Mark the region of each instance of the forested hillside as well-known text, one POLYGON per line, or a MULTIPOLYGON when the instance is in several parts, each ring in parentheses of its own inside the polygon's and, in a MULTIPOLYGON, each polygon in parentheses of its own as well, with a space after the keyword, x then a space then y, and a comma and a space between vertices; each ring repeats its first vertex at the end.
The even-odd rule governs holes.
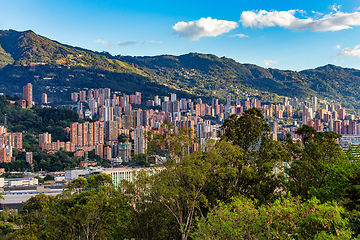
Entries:
POLYGON ((49 92, 49 88, 56 88, 50 95, 50 99, 59 100, 60 93, 65 93, 69 96, 69 91, 86 88, 109 87, 113 90, 128 93, 136 91, 141 91, 145 97, 149 98, 155 95, 164 95, 174 91, 181 96, 192 97, 202 97, 206 99, 213 97, 224 99, 227 94, 244 98, 248 96, 256 96, 266 102, 272 94, 303 99, 312 96, 335 101, 349 108, 358 108, 360 104, 360 98, 358 87, 360 80, 360 71, 355 69, 348 69, 330 65, 300 72, 266 68, 250 64, 242 64, 225 57, 219 57, 209 54, 191 53, 178 56, 166 55, 150 57, 114 56, 104 52, 100 53, 61 44, 38 35, 31 31, 19 32, 10 30, 0 32, 0 91, 12 93, 21 93, 21 88, 25 83, 30 82, 34 84, 34 89, 38 96, 42 92, 49 92))

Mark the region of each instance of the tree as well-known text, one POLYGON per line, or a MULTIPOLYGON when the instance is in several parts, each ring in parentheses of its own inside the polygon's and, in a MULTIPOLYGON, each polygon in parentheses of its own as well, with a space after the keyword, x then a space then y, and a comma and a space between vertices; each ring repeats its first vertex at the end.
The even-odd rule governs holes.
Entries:
POLYGON ((221 135, 221 139, 231 142, 236 145, 239 145, 246 153, 250 153, 257 150, 262 139, 268 135, 271 129, 269 125, 264 121, 264 117, 262 113, 259 109, 255 108, 250 108, 252 109, 245 110, 243 114, 239 117, 238 115, 234 114, 225 119, 223 124, 221 127, 223 134, 221 135))
POLYGON ((197 214, 202 215, 201 208, 202 205, 206 204, 206 198, 203 192, 205 185, 210 181, 209 172, 212 166, 209 162, 207 162, 202 153, 193 153, 183 157, 179 163, 172 163, 166 166, 166 168, 157 175, 154 176, 154 184, 152 185, 151 194, 153 195, 153 199, 162 204, 168 209, 175 218, 180 230, 181 235, 181 239, 186 239, 189 237, 195 215, 197 214))
POLYGON ((350 239, 352 236, 352 232, 348 225, 348 220, 343 218, 344 209, 338 206, 334 202, 322 204, 315 198, 302 203, 298 198, 286 198, 278 199, 270 205, 263 205, 256 207, 257 203, 245 197, 239 197, 233 199, 232 203, 221 203, 218 208, 214 209, 206 218, 202 218, 198 223, 198 229, 193 235, 193 239, 350 239))
POLYGON ((20 223, 23 227, 21 233, 18 235, 27 236, 34 236, 42 234, 44 230, 45 225, 49 220, 49 216, 54 213, 51 210, 53 203, 54 205, 55 197, 50 195, 46 195, 41 193, 26 201, 20 212, 21 217, 20 218, 20 223))
POLYGON ((130 203, 134 209, 130 218, 132 229, 132 236, 136 239, 177 239, 181 238, 178 224, 170 211, 162 203, 158 201, 158 197, 151 193, 153 188, 151 187, 154 183, 154 174, 160 170, 156 168, 153 168, 153 172, 149 174, 149 169, 146 171, 142 170, 134 172, 135 176, 133 182, 122 181, 122 188, 130 203))
POLYGON ((46 175, 44 178, 44 181, 53 181, 55 179, 54 176, 50 175, 46 175))
POLYGON ((55 214, 48 221, 45 228, 45 232, 48 236, 49 239, 114 239, 120 237, 124 238, 128 235, 129 229, 129 216, 131 209, 125 199, 123 194, 112 187, 102 186, 97 190, 93 188, 92 189, 84 190, 79 193, 75 193, 71 195, 67 192, 59 197, 54 206, 55 214), (52 226, 58 226, 55 228, 52 226))
POLYGON ((42 194, 37 195, 26 202, 21 212, 21 223, 24 227, 16 233, 15 239, 53 239, 123 239, 129 237, 131 232, 130 218, 132 209, 123 193, 113 187, 108 175, 101 174, 93 176, 90 176, 88 180, 81 178, 70 183, 68 189, 55 197, 42 194))
POLYGON ((208 151, 203 153, 205 157, 207 162, 211 163, 211 171, 209 171, 209 175, 210 181, 208 181, 203 190, 205 196, 206 196, 209 209, 213 208, 218 205, 218 201, 228 202, 231 198, 240 194, 239 192, 241 184, 239 178, 239 174, 238 170, 240 166, 244 165, 244 151, 238 146, 225 141, 219 141, 212 149, 208 151))
POLYGON ((174 128, 167 124, 163 124, 159 134, 154 134, 154 132, 150 132, 148 138, 149 139, 148 146, 147 155, 156 155, 165 156, 167 161, 179 161, 185 156, 190 153, 190 149, 191 149, 193 145, 197 140, 194 136, 192 129, 188 128, 174 128))
POLYGON ((285 147, 291 155, 292 159, 289 163, 289 167, 285 169, 288 176, 288 189, 296 196, 300 196, 304 199, 309 199, 315 196, 323 202, 342 199, 344 197, 347 183, 348 171, 350 168, 350 162, 343 152, 341 148, 335 141, 342 136, 332 131, 326 132, 318 132, 310 126, 305 125, 296 131, 302 138, 303 147, 299 142, 294 142, 288 135, 285 142, 285 147))
POLYGON ((238 171, 239 193, 248 197, 252 197, 259 200, 259 204, 274 200, 279 193, 284 189, 284 184, 283 163, 289 160, 289 155, 280 143, 273 140, 270 136, 270 126, 264 121, 264 117, 261 111, 255 108, 252 108, 245 111, 241 116, 233 115, 226 119, 221 127, 222 130, 221 139, 229 142, 240 147, 243 151, 244 156, 243 161, 238 167, 238 171))
MULTIPOLYGON (((359 147, 355 148, 350 147, 346 154, 346 155, 349 160, 348 168, 346 170, 347 185, 344 184, 340 187, 343 187, 342 191, 345 191, 345 195, 342 200, 342 204, 350 211, 355 211, 355 216, 356 221, 358 226, 360 226, 360 215, 356 214, 356 212, 360 212, 360 157, 360 152, 359 147)), ((357 230, 360 234, 360 227, 358 227, 357 230)))

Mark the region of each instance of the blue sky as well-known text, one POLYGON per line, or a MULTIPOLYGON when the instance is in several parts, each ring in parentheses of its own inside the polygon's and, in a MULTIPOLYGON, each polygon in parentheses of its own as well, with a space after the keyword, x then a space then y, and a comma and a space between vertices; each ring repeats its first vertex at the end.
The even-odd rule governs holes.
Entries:
POLYGON ((309 69, 328 64, 360 69, 360 0, 332 1, 317 0, 313 1, 304 0, 284 1, 187 1, 124 1, 108 0, 94 1, 64 0, 60 1, 50 0, 0 0, 0 30, 12 29, 20 31, 31 29, 38 34, 63 43, 97 51, 107 51, 114 55, 150 56, 166 54, 179 55, 191 52, 208 53, 231 58, 241 63, 250 63, 265 67, 295 70, 309 69))

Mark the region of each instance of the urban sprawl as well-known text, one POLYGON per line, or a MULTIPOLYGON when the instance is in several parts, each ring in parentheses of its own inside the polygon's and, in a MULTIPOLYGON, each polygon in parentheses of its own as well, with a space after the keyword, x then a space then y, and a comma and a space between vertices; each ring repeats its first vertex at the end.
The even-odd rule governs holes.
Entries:
MULTIPOLYGON (((153 100, 148 100, 143 105, 141 93, 136 91, 132 96, 113 91, 109 88, 101 88, 99 89, 89 89, 71 93, 71 100, 75 103, 72 107, 85 122, 76 122, 64 129, 68 142, 53 140, 50 133, 45 132, 38 136, 39 144, 42 150, 46 150, 49 155, 59 151, 75 152, 74 157, 84 157, 85 161, 81 162, 78 169, 52 173, 55 177, 55 182, 65 183, 78 177, 101 172, 109 174, 113 179, 115 186, 123 179, 131 181, 133 172, 137 170, 125 167, 119 167, 122 163, 130 161, 134 155, 145 154, 147 150, 147 132, 161 133, 164 122, 168 123, 176 132, 181 128, 191 129, 197 140, 193 142, 190 152, 195 152, 203 148, 209 139, 218 140, 221 123, 232 114, 240 115, 246 110, 252 108, 260 108, 271 128, 271 132, 273 140, 280 140, 289 132, 294 139, 302 140, 294 133, 303 123, 313 127, 318 131, 335 131, 343 136, 339 141, 341 147, 346 148, 350 145, 360 145, 360 127, 357 123, 359 117, 351 114, 347 114, 345 109, 338 105, 324 101, 320 101, 315 97, 303 102, 295 98, 284 97, 281 104, 262 104, 260 100, 249 98, 244 101, 239 97, 227 96, 225 104, 219 103, 219 99, 212 99, 211 104, 203 103, 201 97, 195 100, 183 98, 179 99, 175 93, 168 96, 155 96, 153 100), (112 168, 90 167, 98 164, 94 161, 87 161, 88 151, 93 151, 97 155, 111 163, 112 168)), ((33 159, 32 152, 26 152, 22 146, 22 132, 7 132, 6 122, 0 128, 0 163, 13 161, 13 149, 25 152, 26 160, 33 167, 33 159)), ((22 186, 37 185, 38 181, 29 174, 23 179, 0 179, 0 187, 22 186)), ((9 101, 25 108, 34 107, 32 84, 29 83, 23 87, 23 100, 9 101)), ((41 107, 48 107, 47 93, 43 93, 41 97, 41 107)), ((13 200, 8 200, 8 204, 13 203, 13 200)), ((42 191, 51 192, 49 188, 42 191)))

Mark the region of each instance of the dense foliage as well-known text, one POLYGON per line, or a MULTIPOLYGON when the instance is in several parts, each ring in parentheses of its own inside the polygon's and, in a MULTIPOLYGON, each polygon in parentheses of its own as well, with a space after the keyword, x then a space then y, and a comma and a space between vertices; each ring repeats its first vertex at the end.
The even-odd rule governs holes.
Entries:
POLYGON ((9 132, 26 132, 30 134, 39 134, 47 132, 52 134, 53 141, 59 140, 63 141, 67 139, 64 133, 64 128, 69 127, 71 123, 78 121, 84 121, 81 119, 79 119, 78 114, 74 111, 70 109, 56 108, 45 108, 35 107, 32 109, 26 109, 22 108, 16 104, 10 104, 11 96, 0 96, 0 121, 3 125, 5 121, 5 114, 7 119, 7 127, 9 132))

